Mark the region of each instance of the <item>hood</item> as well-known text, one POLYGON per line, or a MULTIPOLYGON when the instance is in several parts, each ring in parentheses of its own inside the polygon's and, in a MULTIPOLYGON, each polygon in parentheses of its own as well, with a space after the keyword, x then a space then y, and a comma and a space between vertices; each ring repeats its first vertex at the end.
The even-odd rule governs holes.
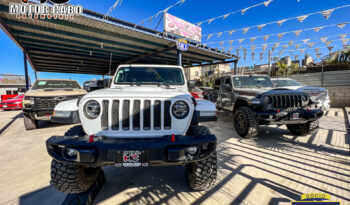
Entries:
POLYGON ((268 91, 275 89, 276 88, 235 88, 235 93, 238 93, 239 95, 252 96, 256 97, 257 96, 268 91))
POLYGON ((25 96, 38 97, 43 97, 58 96, 62 96, 79 95, 85 95, 87 92, 85 90, 81 89, 73 89, 69 90, 59 89, 49 90, 39 89, 37 90, 30 90, 25 93, 25 96))
POLYGON ((304 86, 297 89, 298 90, 304 92, 310 95, 311 96, 317 96, 321 94, 325 94, 327 93, 327 89, 319 87, 304 86))
POLYGON ((97 90, 89 93, 84 96, 84 98, 97 98, 116 97, 125 98, 123 97, 131 98, 133 97, 138 98, 142 97, 143 98, 168 98, 178 96, 190 96, 189 92, 182 89, 175 88, 175 89, 171 88, 167 88, 163 86, 158 87, 152 86, 127 86, 129 87, 108 88, 97 90))

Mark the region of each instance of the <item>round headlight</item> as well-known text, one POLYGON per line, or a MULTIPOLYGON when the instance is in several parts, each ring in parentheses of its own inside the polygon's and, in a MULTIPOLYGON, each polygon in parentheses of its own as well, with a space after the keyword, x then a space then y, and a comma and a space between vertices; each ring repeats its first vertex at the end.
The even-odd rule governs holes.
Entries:
POLYGON ((101 107, 99 103, 95 100, 91 100, 87 102, 84 106, 84 113, 86 117, 90 119, 94 119, 98 117, 101 111, 101 107))
POLYGON ((172 113, 176 118, 181 119, 185 118, 188 115, 189 111, 189 107, 187 103, 183 101, 177 101, 173 104, 172 109, 172 113))
POLYGON ((267 104, 271 104, 272 102, 272 98, 269 96, 265 96, 263 99, 264 103, 267 104))

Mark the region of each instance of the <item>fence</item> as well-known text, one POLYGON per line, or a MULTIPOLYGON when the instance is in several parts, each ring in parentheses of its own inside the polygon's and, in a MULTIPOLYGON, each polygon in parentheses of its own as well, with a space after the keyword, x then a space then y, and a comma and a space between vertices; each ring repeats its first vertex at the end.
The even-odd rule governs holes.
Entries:
POLYGON ((350 86, 350 70, 344 70, 342 71, 331 71, 327 72, 309 73, 287 76, 305 85, 312 86, 326 87, 339 86, 350 86))

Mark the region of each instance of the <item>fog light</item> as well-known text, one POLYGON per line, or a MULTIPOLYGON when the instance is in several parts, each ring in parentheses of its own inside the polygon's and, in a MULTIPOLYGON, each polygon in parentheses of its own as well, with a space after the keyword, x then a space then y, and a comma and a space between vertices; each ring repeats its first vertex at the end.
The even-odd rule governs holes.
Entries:
POLYGON ((72 157, 77 155, 78 151, 74 149, 67 149, 67 151, 66 151, 68 155, 72 157))
POLYGON ((195 155, 196 154, 198 149, 196 148, 198 147, 192 146, 194 147, 189 147, 186 149, 187 153, 189 153, 191 155, 195 155))

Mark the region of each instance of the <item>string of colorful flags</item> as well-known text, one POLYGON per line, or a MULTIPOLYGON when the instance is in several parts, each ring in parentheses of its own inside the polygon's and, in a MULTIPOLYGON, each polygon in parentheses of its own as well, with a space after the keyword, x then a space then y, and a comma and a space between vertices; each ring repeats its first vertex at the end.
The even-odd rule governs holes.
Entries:
POLYGON ((243 15, 244 15, 247 10, 248 12, 248 10, 253 8, 256 7, 263 5, 266 7, 270 6, 268 5, 274 0, 268 0, 266 1, 265 1, 261 3, 256 4, 240 10, 235 11, 218 16, 213 18, 209 19, 196 23, 197 26, 199 26, 204 23, 207 22, 209 23, 207 24, 209 24, 215 20, 218 19, 222 18, 223 20, 227 18, 228 17, 233 14, 240 13, 243 15))
POLYGON ((161 14, 163 14, 167 12, 173 7, 179 4, 180 4, 180 7, 185 1, 186 0, 181 0, 172 5, 160 11, 159 11, 155 14, 145 19, 144 19, 134 26, 136 27, 138 25, 143 25, 146 21, 150 21, 148 22, 151 23, 153 19, 158 17, 161 14))
POLYGON ((103 16, 103 18, 105 21, 115 8, 119 5, 119 7, 122 3, 122 0, 117 0, 112 7, 110 7, 106 14, 103 16))
MULTIPOLYGON (((237 41, 240 43, 241 43, 245 40, 249 39, 251 42, 252 43, 258 38, 263 38, 264 42, 265 42, 272 36, 278 36, 279 40, 281 40, 285 34, 294 33, 296 36, 297 38, 301 33, 301 32, 309 30, 313 30, 317 33, 316 29, 320 27, 314 27, 312 28, 301 29, 299 30, 289 31, 281 33, 267 34, 268 35, 257 36, 248 38, 234 39, 224 41, 212 42, 203 43, 202 46, 204 47, 209 44, 212 44, 224 42, 230 42, 237 41)), ((334 24, 330 25, 322 26, 324 28, 337 26, 338 28, 343 29, 346 25, 350 23, 350 22, 344 22, 342 23, 334 24)), ((208 38, 207 41, 209 38, 208 36, 208 38)))

